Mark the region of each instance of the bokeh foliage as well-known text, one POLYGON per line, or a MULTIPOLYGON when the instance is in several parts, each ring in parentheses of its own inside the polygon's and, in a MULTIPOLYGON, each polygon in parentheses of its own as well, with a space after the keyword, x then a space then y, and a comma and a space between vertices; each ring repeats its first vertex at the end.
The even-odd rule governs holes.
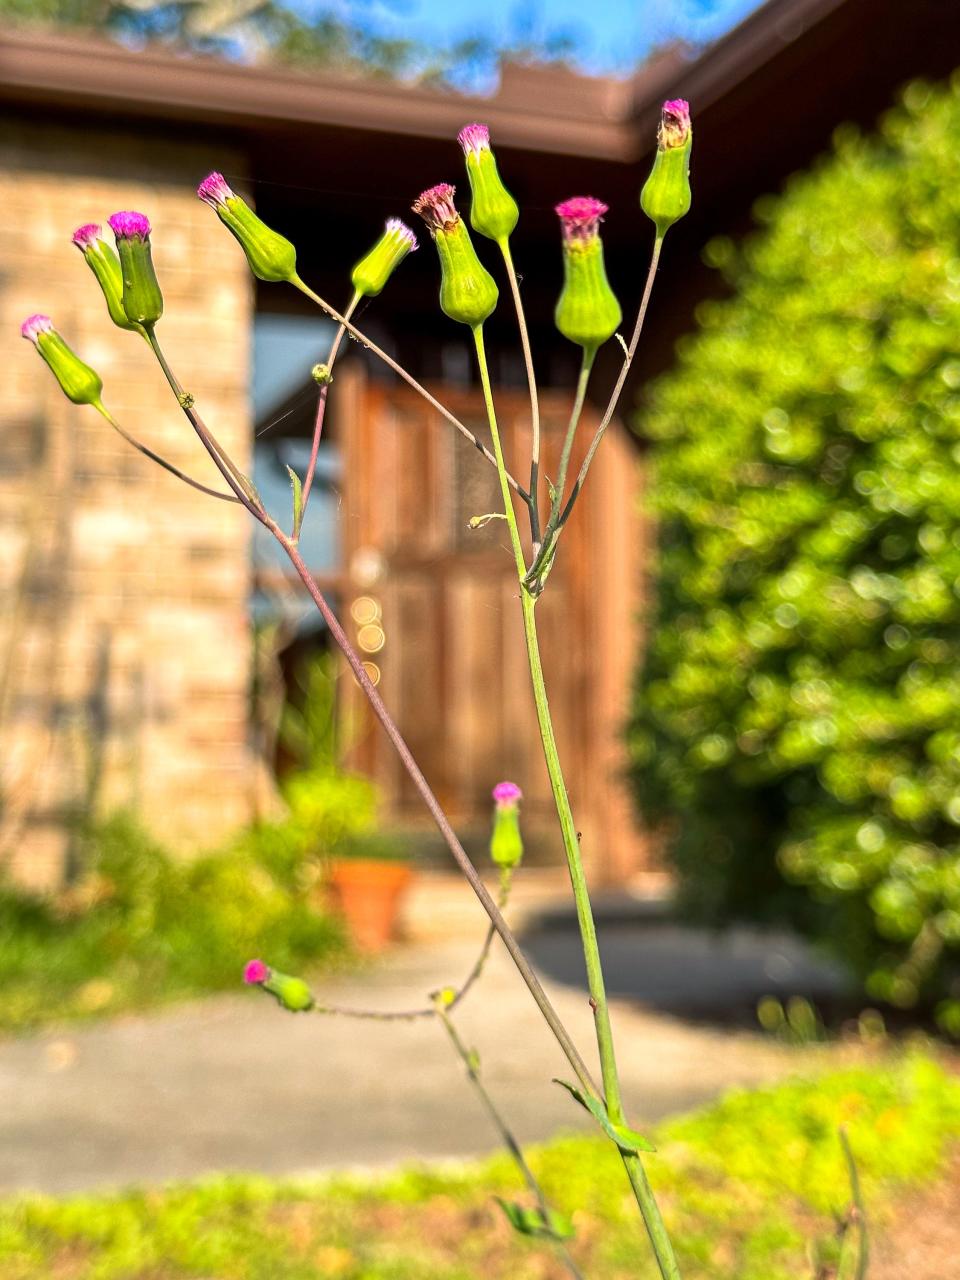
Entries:
POLYGON ((637 689, 631 744, 641 812, 665 828, 687 907, 705 919, 789 918, 820 937, 864 976, 871 996, 905 1007, 931 998, 943 1025, 960 1033, 960 344, 960 78, 949 87, 910 86, 873 137, 840 127, 831 154, 755 210, 761 229, 739 247, 723 239, 708 248, 708 260, 723 272, 734 296, 702 305, 673 370, 654 385, 640 423, 653 448, 653 500, 660 525, 661 554, 657 617, 650 619, 649 649, 637 689))

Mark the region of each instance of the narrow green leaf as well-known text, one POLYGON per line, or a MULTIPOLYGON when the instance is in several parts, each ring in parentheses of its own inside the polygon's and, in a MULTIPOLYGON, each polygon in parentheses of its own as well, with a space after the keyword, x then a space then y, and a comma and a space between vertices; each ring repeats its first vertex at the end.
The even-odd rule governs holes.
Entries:
POLYGON ((617 1124, 610 1119, 602 1103, 597 1099, 584 1094, 572 1084, 555 1078, 554 1082, 565 1088, 577 1102, 593 1116, 604 1131, 618 1147, 622 1151, 628 1154, 638 1154, 642 1151, 653 1152, 657 1149, 645 1136, 625 1125, 617 1124))
POLYGON ((575 1233, 571 1223, 564 1215, 549 1210, 545 1221, 544 1216, 539 1209, 525 1207, 515 1202, 506 1201, 499 1197, 494 1197, 497 1201, 511 1225, 519 1234, 537 1238, 548 1238, 560 1241, 572 1239, 575 1233))
POLYGON ((302 506, 302 484, 298 475, 288 464, 286 468, 290 478, 293 497, 293 535, 294 539, 299 537, 303 513, 302 506))

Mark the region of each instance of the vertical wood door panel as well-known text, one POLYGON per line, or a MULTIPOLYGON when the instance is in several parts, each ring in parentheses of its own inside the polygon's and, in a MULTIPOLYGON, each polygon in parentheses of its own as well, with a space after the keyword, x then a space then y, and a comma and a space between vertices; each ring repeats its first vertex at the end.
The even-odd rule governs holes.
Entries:
MULTIPOLYGON (((494 469, 438 415, 405 388, 366 384, 355 369, 339 376, 342 404, 334 424, 344 455, 343 504, 344 575, 354 596, 371 597, 381 610, 385 644, 372 658, 381 677, 381 691, 436 793, 468 840, 483 841, 489 825, 491 787, 501 778, 514 778, 525 791, 524 820, 537 856, 555 861, 563 858, 529 687, 516 579, 505 521, 494 520, 478 531, 468 528, 469 517, 499 510, 499 489, 494 469)), ((625 880, 644 862, 623 780, 622 730, 637 653, 643 534, 636 504, 640 470, 633 444, 614 422, 600 451, 590 483, 564 536, 557 566, 536 611, 556 733, 591 874, 595 880, 625 880)), ((356 733, 353 763, 371 774, 383 790, 387 819, 408 823, 423 820, 423 808, 379 730, 356 733)), ((529 408, 525 397, 513 392, 496 397, 506 457, 522 482, 529 449, 529 408)), ((542 401, 545 469, 554 469, 570 404, 567 395, 547 392, 542 401)), ((488 443, 489 438, 478 394, 440 387, 433 392, 488 443)), ((573 465, 578 466, 596 420, 586 412, 573 465)), ((354 689, 347 700, 350 717, 366 715, 354 689)))

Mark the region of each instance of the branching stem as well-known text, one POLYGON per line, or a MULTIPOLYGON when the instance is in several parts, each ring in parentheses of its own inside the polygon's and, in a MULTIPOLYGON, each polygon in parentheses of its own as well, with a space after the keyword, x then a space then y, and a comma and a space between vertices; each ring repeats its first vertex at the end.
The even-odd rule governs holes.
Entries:
MULTIPOLYGON (((319 390, 310 457, 302 488, 300 524, 305 519, 307 507, 313 484, 323 428, 330 381, 323 383, 319 390)), ((346 324, 340 323, 330 346, 326 363, 331 373, 341 344, 346 332, 346 324)), ((360 295, 355 292, 344 313, 345 322, 350 320, 360 300, 360 295)))
POLYGON ((538 388, 525 314, 516 271, 514 265, 508 237, 503 237, 498 243, 502 254, 514 302, 521 345, 527 377, 531 410, 531 460, 528 504, 534 557, 538 552, 541 540, 539 506, 539 485, 541 442, 541 427, 538 388))

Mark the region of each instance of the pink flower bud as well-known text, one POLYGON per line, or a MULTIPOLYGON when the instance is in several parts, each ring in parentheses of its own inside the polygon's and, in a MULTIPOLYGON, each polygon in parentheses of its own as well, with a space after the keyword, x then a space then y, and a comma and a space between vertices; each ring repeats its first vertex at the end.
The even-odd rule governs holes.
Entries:
POLYGON ((121 211, 112 215, 108 220, 109 224, 117 239, 146 239, 151 234, 151 227, 148 218, 141 213, 133 211, 121 211))
POLYGON ((458 135, 458 141, 462 148, 465 156, 472 152, 478 154, 481 150, 490 150, 490 135, 488 126, 477 123, 472 123, 463 127, 458 135))
POLYGON ((510 781, 502 781, 493 788, 492 795, 498 807, 506 807, 517 803, 522 797, 521 787, 510 781))
POLYGON ((34 314, 27 318, 21 325, 21 336, 37 345, 40 334, 53 332, 54 328, 51 318, 42 314, 34 314))
POLYGON ((561 221, 562 230, 565 241, 587 241, 597 237, 601 218, 608 212, 608 205, 593 197, 571 197, 554 208, 561 221))
POLYGON ((95 249, 102 235, 102 226, 90 223, 79 227, 72 236, 72 243, 78 247, 82 252, 95 249))
POLYGON ((449 184, 439 184, 422 192, 412 206, 413 211, 421 216, 432 233, 451 230, 459 221, 459 215, 454 204, 455 187, 449 184))
POLYGON ((198 185, 197 194, 200 199, 215 209, 226 204, 227 199, 232 198, 235 194, 219 172, 213 171, 198 185))
POLYGON ((270 969, 261 959, 253 959, 247 963, 244 969, 243 978, 244 982, 249 985, 259 985, 265 982, 270 976, 270 969))
POLYGON ((691 126, 689 103, 682 99, 664 101, 658 135, 658 146, 664 151, 685 146, 690 136, 691 126))

